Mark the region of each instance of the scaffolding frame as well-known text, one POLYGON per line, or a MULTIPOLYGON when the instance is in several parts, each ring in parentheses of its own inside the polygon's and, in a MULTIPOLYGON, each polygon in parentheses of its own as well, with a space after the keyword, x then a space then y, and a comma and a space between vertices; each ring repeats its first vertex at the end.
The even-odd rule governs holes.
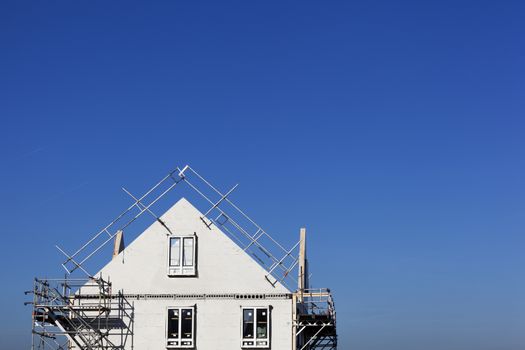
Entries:
POLYGON ((292 272, 297 268, 298 261, 297 252, 300 241, 288 249, 283 246, 233 202, 229 197, 238 185, 233 186, 228 192, 222 192, 187 164, 182 168, 176 167, 141 196, 136 196, 123 187, 123 191, 132 198, 133 203, 73 253, 69 254, 57 244, 56 247, 66 258, 62 265, 68 275, 78 270, 82 271, 88 278, 93 276, 84 266, 91 258, 115 238, 119 231, 123 231, 144 214, 147 213, 166 229, 167 235, 172 233, 168 225, 154 211, 154 206, 178 185, 184 183, 198 195, 206 203, 210 205, 201 218, 204 224, 211 229, 213 224, 228 235, 236 244, 253 257, 266 271, 266 280, 275 287, 279 282, 291 291, 297 282, 292 272))
POLYGON ((298 350, 337 350, 337 344, 336 319, 336 314, 334 301, 329 288, 318 288, 316 289, 302 289, 297 291, 294 295, 296 302, 296 313, 294 321, 296 348, 298 350))
POLYGON ((41 279, 35 278, 32 290, 25 293, 33 295, 33 301, 25 304, 32 304, 32 350, 46 350, 50 349, 59 350, 76 348, 94 350, 122 350, 128 343, 133 350, 134 305, 127 300, 121 291, 113 293, 111 283, 100 278, 78 279, 41 279))

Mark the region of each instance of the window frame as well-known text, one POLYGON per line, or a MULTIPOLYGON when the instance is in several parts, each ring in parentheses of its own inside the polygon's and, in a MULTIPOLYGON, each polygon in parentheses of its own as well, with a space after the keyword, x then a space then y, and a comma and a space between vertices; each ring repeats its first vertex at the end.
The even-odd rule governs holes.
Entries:
POLYGON ((244 349, 270 348, 271 342, 271 306, 242 306, 241 309, 241 348, 244 349), (245 310, 253 310, 253 338, 244 338, 244 314, 245 310), (257 336, 257 324, 258 320, 257 313, 258 310, 262 310, 266 311, 266 337, 262 338, 257 336), (263 342, 266 341, 266 344, 258 344, 258 342, 263 342))
POLYGON ((166 321, 165 325, 166 329, 165 335, 166 343, 166 348, 170 349, 177 348, 182 348, 191 349, 195 348, 195 344, 196 316, 196 305, 192 306, 170 306, 166 308, 166 321), (191 338, 182 338, 182 316, 183 310, 188 310, 189 308, 192 312, 191 334, 191 338), (178 310, 179 314, 178 327, 178 338, 169 338, 169 314, 170 310, 178 310), (182 344, 183 341, 189 341, 191 344, 182 344), (178 345, 168 344, 171 342, 178 342, 178 345))
POLYGON ((168 249, 167 256, 167 274, 169 277, 186 276, 196 276, 197 268, 197 238, 196 233, 192 235, 169 235, 167 242, 168 249), (178 265, 171 265, 172 257, 172 239, 179 239, 178 254, 178 265), (192 259, 190 264, 186 264, 187 250, 186 252, 185 244, 188 240, 192 241, 191 251, 191 255, 192 259))

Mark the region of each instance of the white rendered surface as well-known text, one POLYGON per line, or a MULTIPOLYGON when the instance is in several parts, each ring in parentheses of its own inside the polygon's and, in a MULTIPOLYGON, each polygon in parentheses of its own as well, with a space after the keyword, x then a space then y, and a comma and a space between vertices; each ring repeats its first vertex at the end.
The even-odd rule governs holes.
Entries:
MULTIPOLYGON (((202 350, 226 350, 241 349, 241 307, 251 306, 271 307, 271 350, 290 350, 292 346, 292 300, 280 297, 261 299, 236 299, 228 297, 213 297, 214 294, 290 294, 289 290, 277 283, 274 288, 265 278, 266 271, 219 229, 213 225, 209 229, 199 218, 203 215, 183 197, 161 217, 175 236, 187 236, 196 235, 197 272, 195 277, 169 277, 167 273, 168 255, 168 231, 157 221, 147 229, 122 252, 124 259, 120 255, 112 260, 96 274, 111 281, 114 291, 121 290, 126 294, 193 294, 202 296, 187 297, 131 298, 135 308, 134 341, 134 350, 166 349, 166 324, 168 307, 196 306, 195 348, 202 350)), ((126 349, 131 349, 131 342, 127 341, 126 349)))

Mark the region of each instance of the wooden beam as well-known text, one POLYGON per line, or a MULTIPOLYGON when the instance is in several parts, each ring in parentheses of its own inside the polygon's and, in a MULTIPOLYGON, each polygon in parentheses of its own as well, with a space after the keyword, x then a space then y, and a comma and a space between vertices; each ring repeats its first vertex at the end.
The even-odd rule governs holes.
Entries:
MULTIPOLYGON (((304 290, 308 288, 308 271, 306 253, 306 229, 301 227, 300 232, 300 236, 299 259, 299 263, 298 290, 300 294, 304 294, 304 290)), ((302 302, 302 296, 300 296, 300 302, 302 302)))
POLYGON ((123 232, 124 231, 120 230, 116 233, 114 242, 113 259, 119 255, 124 249, 125 248, 124 241, 123 232))

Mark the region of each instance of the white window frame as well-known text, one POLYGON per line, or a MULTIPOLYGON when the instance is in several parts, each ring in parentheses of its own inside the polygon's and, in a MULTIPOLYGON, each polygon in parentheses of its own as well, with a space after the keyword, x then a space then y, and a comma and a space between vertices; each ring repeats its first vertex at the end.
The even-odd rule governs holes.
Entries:
POLYGON ((167 272, 168 276, 195 276, 197 271, 196 266, 197 239, 196 235, 169 235, 167 243, 168 248, 167 259, 167 272), (180 239, 179 248, 179 265, 171 265, 171 245, 172 239, 180 239), (185 265, 184 261, 185 259, 185 253, 184 242, 189 239, 193 241, 192 252, 192 258, 191 265, 185 265))
POLYGON ((195 348, 195 331, 196 321, 195 306, 180 306, 175 307, 167 307, 166 312, 166 348, 170 349, 175 348, 195 348), (181 330, 182 330, 182 310, 192 309, 192 319, 191 338, 183 338, 181 330), (170 338, 169 332, 169 314, 170 310, 178 310, 179 314, 178 331, 178 338, 170 338))
POLYGON ((271 306, 247 306, 245 307, 241 307, 241 348, 246 349, 270 348, 271 340, 271 306), (267 333, 265 338, 257 338, 257 310, 266 310, 267 333), (253 338, 244 338, 244 310, 253 310, 253 338))

